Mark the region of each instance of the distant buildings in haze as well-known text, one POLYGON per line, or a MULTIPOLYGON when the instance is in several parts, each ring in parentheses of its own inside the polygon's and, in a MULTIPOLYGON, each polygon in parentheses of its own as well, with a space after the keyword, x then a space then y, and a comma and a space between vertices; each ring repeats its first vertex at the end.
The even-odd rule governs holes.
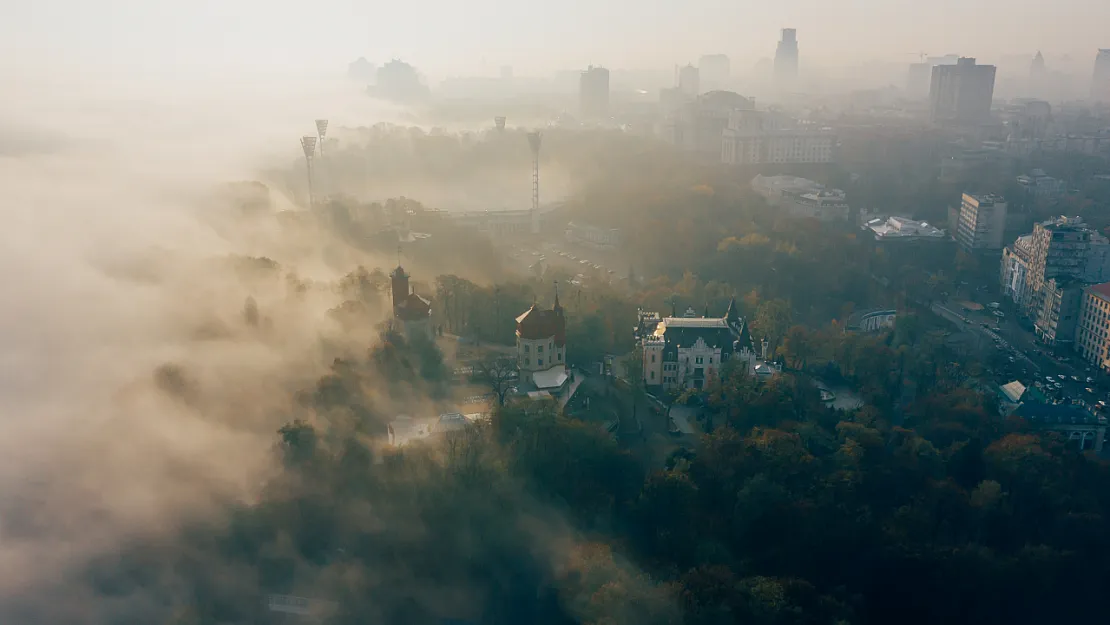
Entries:
POLYGON ((932 68, 930 91, 930 113, 932 121, 968 124, 977 124, 989 120, 994 89, 996 69, 994 65, 977 65, 974 58, 960 57, 955 65, 937 65, 932 68))
POLYGON ((799 55, 796 28, 784 28, 781 32, 781 39, 777 46, 774 62, 775 77, 780 80, 792 80, 797 77, 799 64, 799 55))
POLYGON ((731 68, 729 56, 722 54, 708 54, 701 57, 698 63, 702 88, 709 90, 726 88, 731 80, 731 68))
POLYGON ((610 73, 608 69, 598 66, 589 66, 587 70, 581 73, 579 81, 579 95, 580 113, 583 118, 594 120, 607 118, 609 110, 610 88, 610 73))
POLYGON ((1095 102, 1110 103, 1110 49, 1100 49, 1097 54, 1091 84, 1091 97, 1095 102))
POLYGON ((680 92, 686 96, 695 97, 700 94, 700 73, 699 68, 689 64, 677 70, 677 86, 680 92))
POLYGON ((764 111, 739 110, 730 113, 728 126, 723 132, 721 152, 721 161, 725 164, 752 164, 775 163, 788 164, 811 163, 828 163, 832 161, 836 136, 830 129, 802 125, 780 113, 764 111))

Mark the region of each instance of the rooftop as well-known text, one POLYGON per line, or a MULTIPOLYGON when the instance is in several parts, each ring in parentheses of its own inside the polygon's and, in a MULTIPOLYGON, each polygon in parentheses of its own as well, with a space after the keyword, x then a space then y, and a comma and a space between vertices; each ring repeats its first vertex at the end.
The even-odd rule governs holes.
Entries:
POLYGON ((1106 301, 1110 302, 1110 283, 1103 283, 1088 287, 1087 291, 1093 295, 1106 301))
POLYGON ((876 240, 892 240, 927 239, 941 240, 945 238, 944 231, 923 221, 916 221, 905 217, 893 216, 886 219, 878 218, 870 220, 865 224, 865 228, 870 230, 874 233, 876 240))

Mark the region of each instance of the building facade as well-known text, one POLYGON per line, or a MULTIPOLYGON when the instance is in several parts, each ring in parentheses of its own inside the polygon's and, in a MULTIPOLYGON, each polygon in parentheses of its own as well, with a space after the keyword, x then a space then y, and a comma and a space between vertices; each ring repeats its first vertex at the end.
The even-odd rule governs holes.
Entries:
POLYGON ((1042 169, 1036 169, 1027 175, 1019 175, 1016 180, 1018 184, 1027 195, 1037 201, 1055 201, 1065 194, 1067 185, 1064 181, 1047 175, 1042 169))
MULTIPOLYGON (((729 125, 734 112, 744 110, 754 110, 754 102, 750 99, 733 92, 725 91, 711 91, 700 95, 692 100, 686 100, 658 126, 661 138, 684 151, 697 154, 713 161, 719 161, 722 155, 723 133, 729 125)), ((688 98, 680 90, 677 95, 671 94, 671 97, 688 98)))
POLYGON ((922 241, 944 241, 946 237, 945 231, 935 227, 926 222, 913 220, 905 217, 892 216, 885 219, 878 217, 867 220, 861 228, 870 232, 874 237, 876 241, 884 242, 889 241, 899 242, 922 241))
POLYGON ((751 182, 752 189, 767 200, 770 206, 780 208, 792 217, 807 218, 814 218, 824 221, 846 221, 850 215, 850 208, 844 191, 837 189, 827 189, 822 185, 811 180, 794 176, 769 176, 757 175, 751 182))
POLYGON ((1110 103, 1110 49, 1100 49, 1097 53, 1092 77, 1091 88, 1091 97, 1095 102, 1106 103, 1110 103))
POLYGON ((1038 337, 1045 344, 1058 347, 1069 347, 1073 345, 1079 321, 1083 296, 1083 285, 1077 281, 1065 278, 1061 279, 1052 278, 1048 280, 1044 285, 1040 299, 1041 309, 1035 324, 1035 330, 1038 337))
POLYGON ((974 58, 960 57, 955 65, 937 65, 932 68, 930 88, 930 115, 933 122, 948 122, 974 124, 982 123, 989 120, 994 88, 996 69, 994 65, 977 65, 974 58))
POLYGON ((1105 371, 1110 371, 1110 282, 1086 287, 1083 292, 1076 335, 1075 347, 1080 356, 1089 363, 1105 371))
POLYGON ((1017 238, 1014 244, 1004 248, 1002 256, 1000 278, 1000 290, 1003 295, 1015 303, 1022 310, 1028 310, 1030 303, 1026 293, 1027 275, 1029 271, 1030 259, 1032 255, 1032 235, 1025 235, 1017 238))
POLYGON ((566 352, 566 317, 556 292, 552 309, 542 309, 535 304, 516 318, 516 332, 517 364, 522 382, 530 383, 540 390, 551 390, 561 388, 567 381, 566 352))
POLYGON ((390 273, 394 329, 400 332, 410 339, 419 336, 429 338, 433 337, 433 329, 431 323, 431 305, 430 301, 416 294, 410 285, 410 277, 400 265, 399 265, 390 273))
POLYGON ((689 97, 697 97, 700 93, 700 73, 699 68, 688 63, 687 65, 679 69, 677 73, 677 86, 682 93, 689 97))
POLYGON ((589 66, 587 70, 581 73, 579 81, 579 95, 580 113, 583 118, 595 120, 607 118, 609 114, 610 86, 610 74, 608 69, 598 66, 589 66))
POLYGON ((808 163, 830 163, 833 159, 838 136, 829 128, 800 125, 796 121, 778 113, 750 110, 737 110, 730 115, 727 128, 723 131, 720 159, 722 163, 731 165, 775 163, 789 164, 808 163))
POLYGON ((970 253, 1002 250, 1007 212, 1007 204, 1001 197, 987 194, 973 194, 963 193, 955 239, 961 248, 970 253))
POLYGON ((642 381, 649 387, 661 387, 668 390, 679 389, 703 389, 719 376, 721 368, 726 362, 741 361, 748 367, 756 365, 756 354, 752 351, 745 321, 739 317, 734 298, 723 317, 672 316, 663 318, 658 313, 641 311, 635 331, 636 337, 642 349, 642 381))
POLYGON ((798 76, 799 58, 797 35, 796 28, 784 28, 781 32, 781 39, 778 43, 774 60, 774 70, 776 78, 780 80, 793 80, 798 76))
POLYGON ((1030 243, 1030 255, 1025 288, 1027 308, 1031 309, 1031 315, 1034 319, 1044 310, 1042 298, 1044 285, 1054 278, 1059 282, 1083 279, 1093 231, 1079 218, 1061 217, 1055 220, 1035 224, 1030 243))

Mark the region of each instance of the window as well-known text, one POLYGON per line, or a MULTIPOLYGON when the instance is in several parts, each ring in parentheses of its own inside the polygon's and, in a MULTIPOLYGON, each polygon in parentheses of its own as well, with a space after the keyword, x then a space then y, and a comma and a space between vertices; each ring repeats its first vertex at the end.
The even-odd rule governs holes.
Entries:
POLYGON ((538 347, 537 345, 537 352, 541 354, 542 354, 544 350, 544 346, 543 345, 539 345, 538 347))
POLYGON ((702 364, 703 360, 703 357, 699 357, 701 356, 695 358, 695 364, 702 364))
POLYGON ((530 345, 526 344, 524 346, 524 353, 529 353, 530 351, 530 345))
POLYGON ((651 372, 650 373, 650 379, 653 380, 655 379, 655 372, 653 371, 651 372))
POLYGON ((709 357, 708 362, 708 364, 713 364, 713 357, 709 357))
POLYGON ((651 356, 651 362, 654 363, 656 362, 656 356, 657 355, 653 354, 651 356))
POLYGON ((526 358, 524 360, 525 366, 530 366, 530 359, 526 358))

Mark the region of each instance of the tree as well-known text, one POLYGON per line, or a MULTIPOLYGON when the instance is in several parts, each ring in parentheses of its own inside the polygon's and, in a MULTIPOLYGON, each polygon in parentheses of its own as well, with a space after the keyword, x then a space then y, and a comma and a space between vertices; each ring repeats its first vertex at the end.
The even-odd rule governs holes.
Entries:
POLYGON ((513 359, 497 355, 489 355, 473 365, 473 376, 474 381, 485 385, 490 388, 497 400, 499 406, 504 406, 506 398, 519 378, 519 373, 516 363, 513 359))
POLYGON ((792 316, 789 304, 785 300, 777 299, 761 302, 752 323, 752 331, 760 339, 766 339, 773 349, 785 335, 792 322, 792 316))

